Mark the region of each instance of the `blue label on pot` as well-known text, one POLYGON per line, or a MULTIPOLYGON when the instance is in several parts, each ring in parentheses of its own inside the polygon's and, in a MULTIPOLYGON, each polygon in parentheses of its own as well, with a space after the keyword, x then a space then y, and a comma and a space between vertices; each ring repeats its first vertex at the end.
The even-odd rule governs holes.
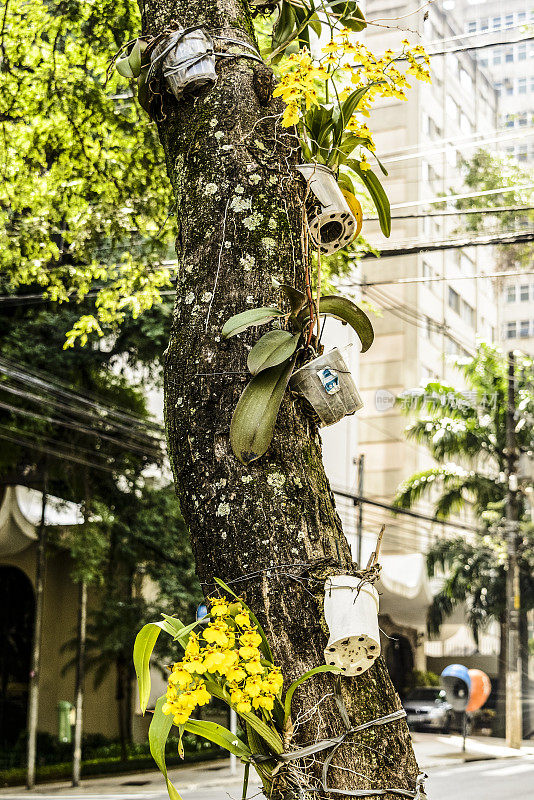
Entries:
POLYGON ((338 375, 335 371, 329 368, 325 368, 317 372, 317 374, 322 383, 325 390, 328 394, 336 394, 341 388, 338 375))

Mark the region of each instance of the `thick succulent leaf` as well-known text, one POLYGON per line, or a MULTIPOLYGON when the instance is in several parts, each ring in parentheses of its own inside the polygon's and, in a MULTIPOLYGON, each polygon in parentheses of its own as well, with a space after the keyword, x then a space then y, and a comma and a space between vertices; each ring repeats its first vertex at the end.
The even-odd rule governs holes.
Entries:
POLYGON ((329 672, 332 673, 341 673, 341 668, 334 666, 322 665, 312 669, 293 682, 286 692, 284 704, 284 724, 291 714, 291 708, 292 698, 295 691, 302 683, 317 674, 329 672))
POLYGON ((294 8, 288 3, 284 2, 282 4, 279 16, 273 30, 272 45, 273 50, 283 45, 291 36, 297 24, 297 19, 294 8))
POLYGON ((377 210, 381 229, 385 237, 389 237, 391 232, 391 213, 389 200, 377 176, 370 169, 362 170, 360 166, 360 162, 356 160, 348 160, 346 163, 348 167, 354 171, 365 185, 370 195, 377 210))
POLYGON ((253 375, 257 375, 264 370, 281 364, 291 358, 297 348, 300 336, 283 330, 272 330, 262 336, 249 353, 247 360, 247 366, 249 370, 253 375))
POLYGON ((280 284, 279 289, 285 294, 289 301, 293 313, 299 312, 305 302, 305 297, 304 293, 288 284, 280 284))
POLYGON ((172 715, 163 715, 162 708, 167 698, 163 696, 158 699, 149 729, 149 741, 151 754, 160 770, 164 775, 170 800, 182 800, 176 789, 172 783, 168 778, 165 756, 165 747, 173 721, 172 715))
POLYGON ((363 15, 357 3, 353 0, 331 0, 325 4, 330 9, 332 13, 336 15, 344 26, 354 31, 358 32, 364 29, 367 24, 363 15))
POLYGON ((356 193, 355 192, 354 185, 350 177, 345 173, 341 173, 338 177, 338 185, 343 192, 344 190, 352 194, 356 193))
POLYGON ((353 193, 342 187, 340 187, 344 197, 351 210, 352 213, 356 220, 356 228, 353 239, 354 238, 359 235, 362 227, 363 217, 362 207, 358 200, 353 193))
POLYGON ((129 57, 123 57, 125 58, 118 59, 115 65, 117 72, 122 76, 126 78, 134 78, 135 76, 130 64, 129 57))
POLYGON ((134 77, 139 77, 141 70, 141 48, 139 40, 136 41, 130 53, 128 58, 131 69, 134 77))
POLYGON ((236 456, 243 464, 247 464, 261 457, 267 450, 271 442, 279 409, 294 366, 294 358, 290 362, 265 370, 253 378, 247 386, 239 400, 233 415, 230 430, 230 436, 232 447, 236 456))
POLYGON ((138 101, 142 108, 148 113, 150 113, 150 93, 148 87, 147 79, 148 73, 148 68, 144 67, 141 71, 138 80, 138 101))
MULTIPOLYGON (((367 315, 354 303, 346 298, 339 296, 326 296, 321 298, 320 303, 320 314, 324 314, 329 316, 333 316, 349 324, 357 334, 360 339, 362 346, 362 352, 368 351, 374 339, 374 334, 371 322, 367 315)), ((309 309, 305 308, 299 315, 299 323, 304 325, 309 316, 309 309)))
POLYGON ((261 308, 250 309, 233 316, 224 324, 222 331, 222 337, 227 338, 234 336, 250 327, 264 324, 271 321, 277 317, 284 316, 284 312, 277 308, 273 307, 259 307, 261 308))
POLYGON ((190 719, 184 725, 184 729, 188 732, 195 735, 200 736, 227 750, 239 758, 244 760, 249 759, 252 755, 251 751, 247 744, 225 727, 214 722, 190 719))

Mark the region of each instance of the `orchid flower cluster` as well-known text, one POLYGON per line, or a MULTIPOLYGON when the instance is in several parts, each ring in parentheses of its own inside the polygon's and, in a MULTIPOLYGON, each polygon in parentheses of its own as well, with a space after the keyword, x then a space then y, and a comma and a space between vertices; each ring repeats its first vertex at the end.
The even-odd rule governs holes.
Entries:
POLYGON ((163 714, 173 716, 173 722, 177 725, 185 724, 195 709, 208 703, 212 697, 205 682, 208 677, 229 693, 231 704, 238 713, 248 713, 253 709, 268 718, 274 706, 275 698, 280 695, 283 684, 283 678, 279 669, 265 661, 259 649, 262 639, 256 626, 252 624, 249 612, 238 602, 230 602, 224 597, 211 599, 210 621, 200 635, 191 631, 185 650, 184 658, 173 665, 168 681, 166 700, 162 708, 163 714))
MULTIPOLYGON (((281 80, 273 95, 282 97, 286 105, 282 120, 283 127, 298 126, 301 137, 306 137, 308 127, 306 115, 312 107, 326 104, 326 108, 331 107, 333 117, 338 107, 356 90, 362 90, 358 102, 349 119, 343 121, 345 130, 368 141, 362 147, 374 152, 374 145, 370 131, 360 118, 369 116, 373 102, 380 98, 407 99, 406 90, 409 86, 409 76, 430 83, 429 57, 421 45, 411 46, 407 39, 402 40, 402 49, 397 53, 388 48, 381 56, 374 55, 363 43, 354 40, 354 33, 346 27, 337 32, 333 32, 331 40, 321 49, 321 55, 313 56, 306 47, 290 55, 281 64, 281 80)), ((363 169, 367 168, 364 154, 360 153, 363 169)))

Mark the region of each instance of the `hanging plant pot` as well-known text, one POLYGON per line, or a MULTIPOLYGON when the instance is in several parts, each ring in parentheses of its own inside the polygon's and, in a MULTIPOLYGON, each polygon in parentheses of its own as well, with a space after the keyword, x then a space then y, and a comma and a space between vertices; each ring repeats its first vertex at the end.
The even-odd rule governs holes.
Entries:
POLYGON ((326 663, 331 666, 338 666, 346 676, 355 676, 361 674, 371 667, 381 651, 378 618, 379 602, 378 593, 372 584, 367 582, 361 585, 361 578, 349 575, 340 575, 327 578, 325 583, 324 614, 329 630, 329 639, 324 652, 326 663))
POLYGON ((310 234, 315 244, 320 247, 321 253, 328 255, 347 246, 357 233, 357 222, 338 184, 334 173, 326 167, 319 164, 312 163, 295 166, 297 170, 304 177, 309 188, 307 207, 308 221, 310 234))
POLYGON ((151 61, 153 67, 161 62, 161 72, 169 88, 178 100, 185 94, 195 95, 216 83, 215 56, 213 41, 202 29, 198 28, 189 32, 179 29, 167 37, 154 48, 151 61))
POLYGON ((322 425, 327 426, 333 424, 346 416, 353 414, 363 406, 361 399, 351 374, 345 362, 339 349, 335 348, 331 351, 313 360, 294 372, 290 381, 290 388, 302 394, 309 402, 319 417, 322 425))

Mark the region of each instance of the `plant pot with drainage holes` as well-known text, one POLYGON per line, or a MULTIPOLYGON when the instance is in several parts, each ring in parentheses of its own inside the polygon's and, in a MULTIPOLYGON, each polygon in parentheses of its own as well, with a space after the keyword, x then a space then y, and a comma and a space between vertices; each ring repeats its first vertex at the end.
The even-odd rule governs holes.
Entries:
POLYGON ((327 167, 320 164, 311 163, 296 166, 297 171, 305 178, 309 190, 306 202, 309 230, 312 240, 320 249, 322 254, 329 255, 347 246, 357 234, 357 222, 338 184, 334 173, 327 167))
POLYGON ((182 29, 173 32, 155 47, 151 57, 152 67, 161 62, 161 72, 168 86, 176 98, 180 99, 184 94, 195 95, 207 88, 215 85, 217 78, 215 67, 215 56, 213 40, 202 29, 198 28, 187 32, 182 29))
POLYGON ((294 372, 290 380, 290 388, 302 394, 310 404, 318 416, 322 426, 327 426, 335 423, 344 417, 353 414, 363 406, 357 387, 339 349, 335 349, 313 360, 294 372))
POLYGON ((378 618, 379 602, 378 592, 370 582, 362 583, 360 578, 348 575, 330 576, 325 582, 324 611, 325 619, 329 629, 329 639, 324 652, 326 664, 332 666, 338 666, 346 676, 358 676, 371 667, 381 652, 378 618))

